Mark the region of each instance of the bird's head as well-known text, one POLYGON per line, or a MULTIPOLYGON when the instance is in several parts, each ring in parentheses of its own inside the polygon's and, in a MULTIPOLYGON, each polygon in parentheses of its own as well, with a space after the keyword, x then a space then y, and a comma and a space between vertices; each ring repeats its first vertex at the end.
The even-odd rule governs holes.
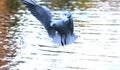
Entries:
POLYGON ((59 28, 63 26, 64 26, 64 21, 62 20, 55 20, 51 22, 50 25, 51 27, 55 28, 59 28))
POLYGON ((64 14, 67 18, 71 18, 72 16, 73 15, 69 12, 65 12, 64 14))
POLYGON ((56 23, 51 23, 50 26, 52 27, 56 27, 56 23))
POLYGON ((50 26, 54 28, 57 27, 57 22, 56 21, 52 21, 50 24, 50 26))

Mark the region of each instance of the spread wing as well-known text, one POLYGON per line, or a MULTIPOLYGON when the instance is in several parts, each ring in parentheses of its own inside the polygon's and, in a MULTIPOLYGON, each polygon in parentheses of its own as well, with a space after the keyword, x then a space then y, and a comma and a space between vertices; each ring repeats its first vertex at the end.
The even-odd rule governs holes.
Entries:
POLYGON ((52 15, 49 9, 41 6, 37 4, 34 0, 22 0, 27 7, 28 9, 34 17, 35 17, 40 21, 47 31, 50 37, 53 37, 55 34, 55 30, 54 29, 50 27, 50 24, 52 19, 52 15))
POLYGON ((72 34, 74 30, 74 26, 72 14, 69 12, 66 13, 67 18, 66 23, 68 23, 68 26, 72 34))

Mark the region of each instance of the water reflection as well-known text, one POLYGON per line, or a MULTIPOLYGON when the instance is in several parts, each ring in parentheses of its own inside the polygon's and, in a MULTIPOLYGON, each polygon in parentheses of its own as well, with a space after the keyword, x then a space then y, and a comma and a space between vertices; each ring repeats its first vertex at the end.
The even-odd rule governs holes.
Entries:
MULTIPOLYGON (((81 4, 81 0, 75 0, 74 1, 70 0, 64 0, 67 2, 64 4, 62 3, 59 8, 59 3, 58 5, 54 5, 52 4, 56 4, 56 0, 52 0, 47 2, 44 2, 48 0, 41 1, 37 0, 39 4, 45 5, 51 8, 52 12, 53 13, 57 15, 53 18, 57 19, 61 12, 60 8, 61 9, 69 8, 73 10, 71 11, 73 15, 75 27, 75 33, 78 37, 77 41, 74 43, 70 45, 62 47, 53 43, 52 43, 51 39, 47 36, 47 33, 43 27, 40 22, 35 19, 28 10, 21 10, 21 9, 17 7, 18 11, 13 13, 9 12, 6 15, 3 11, 2 17, 0 21, 0 70, 52 70, 104 70, 119 70, 120 68, 120 57, 119 53, 120 53, 119 49, 120 37, 119 39, 120 31, 120 23, 119 25, 120 19, 119 18, 120 12, 118 11, 118 7, 117 5, 117 10, 100 10, 95 8, 99 1, 94 2, 84 2, 84 4, 82 8, 84 8, 84 6, 89 7, 91 7, 88 3, 92 3, 92 7, 86 10, 82 11, 79 9, 81 4), (9 23, 14 23, 15 22, 14 26, 9 23), (18 16, 20 21, 17 20, 18 16), (17 23, 19 25, 16 25, 16 21, 17 23), (70 7, 72 4, 72 8, 70 7), (18 14, 21 13, 23 14, 18 14)), ((60 3, 60 0, 57 1, 60 3)), ((83 1, 88 1, 86 0, 82 0, 83 1)), ((25 5, 21 5, 22 7, 25 5)), ((2 0, 5 1, 7 0, 2 0)))
POLYGON ((9 0, 10 1, 6 0, 1 0, 0 3, 0 8, 1 6, 0 11, 0 70, 7 70, 10 68, 6 67, 1 67, 5 65, 6 65, 10 62, 12 61, 10 60, 14 59, 12 58, 16 56, 16 50, 17 46, 13 44, 16 42, 12 40, 14 36, 15 32, 15 28, 12 27, 15 26, 17 21, 18 21, 17 17, 14 16, 13 12, 14 10, 14 12, 17 11, 17 7, 14 6, 14 8, 12 8, 12 5, 17 4, 15 2, 17 1, 9 0))
MULTIPOLYGON (((82 10, 82 9, 86 9, 92 7, 96 6, 94 5, 96 4, 89 4, 89 2, 94 2, 91 0, 73 0, 75 1, 71 0, 63 0, 65 1, 57 0, 50 0, 52 1, 46 0, 42 0, 42 2, 45 2, 44 4, 46 4, 47 1, 47 4, 49 4, 49 8, 56 10, 64 10, 68 9, 69 10, 73 10, 78 9, 78 8, 82 10)), ((96 0, 96 2, 97 2, 97 1, 96 0)))
POLYGON ((113 10, 111 11, 118 10, 119 10, 120 7, 119 4, 120 3, 119 0, 113 1, 115 0, 73 0, 75 1, 71 0, 63 0, 65 1, 57 0, 58 1, 54 0, 50 0, 52 1, 46 0, 39 1, 39 0, 37 1, 41 3, 44 5, 48 4, 47 5, 48 7, 55 10, 73 10, 71 11, 75 10, 79 10, 77 9, 81 10, 85 10, 89 9, 94 8, 93 10, 97 9, 98 10, 107 10, 105 11, 109 10, 113 10))

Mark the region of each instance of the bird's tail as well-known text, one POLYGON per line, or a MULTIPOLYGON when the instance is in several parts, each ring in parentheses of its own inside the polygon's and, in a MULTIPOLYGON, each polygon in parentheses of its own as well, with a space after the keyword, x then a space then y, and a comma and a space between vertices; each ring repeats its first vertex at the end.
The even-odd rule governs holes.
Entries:
POLYGON ((77 38, 78 37, 74 34, 70 35, 72 34, 68 34, 66 37, 66 38, 63 36, 62 38, 57 32, 53 39, 54 44, 55 43, 63 46, 64 45, 68 45, 74 42, 75 42, 75 41, 77 38), (60 42, 63 41, 63 44, 60 42), (65 39, 65 41, 63 40, 65 39), (61 39, 62 39, 62 40, 61 41, 61 39))
POLYGON ((72 36, 71 34, 67 35, 66 39, 66 43, 67 45, 72 43, 75 42, 76 38, 77 40, 77 37, 73 32, 72 36))

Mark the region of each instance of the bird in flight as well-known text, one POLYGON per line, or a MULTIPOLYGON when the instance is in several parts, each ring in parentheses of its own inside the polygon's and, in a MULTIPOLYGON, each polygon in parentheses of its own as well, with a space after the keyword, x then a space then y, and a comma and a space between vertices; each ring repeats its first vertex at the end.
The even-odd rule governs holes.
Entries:
POLYGON ((52 38, 54 43, 58 44, 63 46, 66 45, 73 43, 77 38, 77 36, 73 33, 74 31, 74 27, 72 15, 70 12, 67 12, 63 13, 64 18, 62 18, 58 20, 53 19, 52 13, 50 11, 47 7, 39 6, 41 5, 37 4, 35 0, 22 0, 22 1, 26 6, 33 16, 37 18, 35 19, 38 19, 44 27, 46 30, 49 36, 50 37, 52 38))

